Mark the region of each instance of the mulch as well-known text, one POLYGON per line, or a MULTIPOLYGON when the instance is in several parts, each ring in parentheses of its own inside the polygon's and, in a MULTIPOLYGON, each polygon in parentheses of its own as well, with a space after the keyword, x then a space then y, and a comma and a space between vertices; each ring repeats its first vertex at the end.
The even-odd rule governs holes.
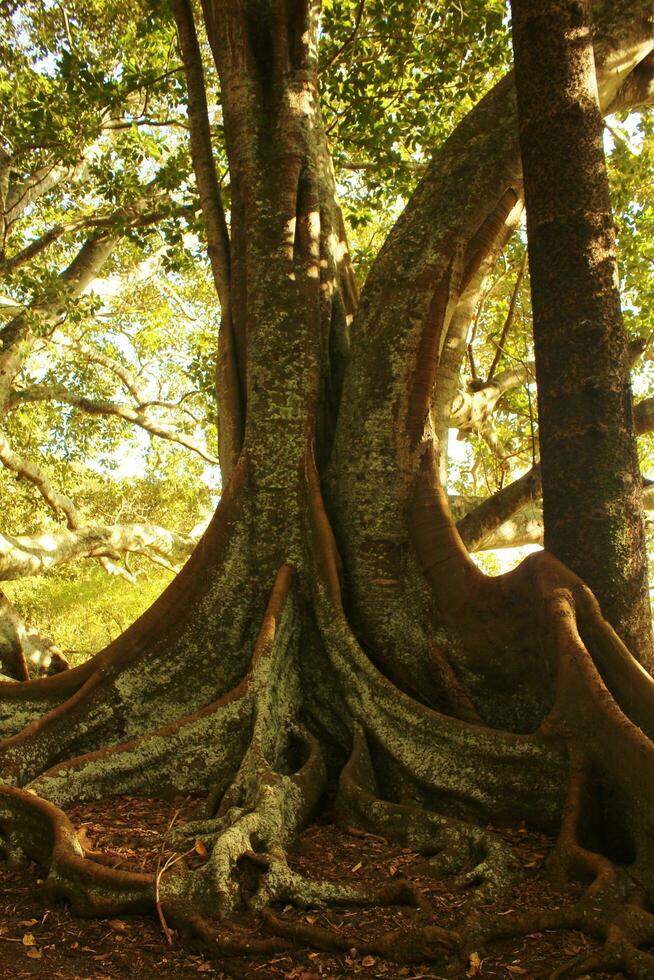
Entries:
MULTIPOLYGON (((81 919, 73 916, 66 906, 44 900, 40 868, 33 865, 16 870, 0 866, 0 978, 49 977, 64 980, 104 980, 108 978, 198 978, 198 974, 222 980, 306 980, 360 977, 369 980, 438 980, 441 976, 432 964, 404 966, 358 952, 356 944, 409 923, 414 910, 403 908, 335 908, 298 911, 290 907, 275 912, 288 920, 323 927, 353 939, 349 953, 324 953, 301 947, 266 958, 210 959, 174 935, 170 946, 157 919, 139 916, 110 919, 81 919)), ((409 879, 428 895, 435 910, 434 924, 447 928, 461 928, 469 909, 471 893, 454 888, 452 879, 430 877, 427 859, 373 835, 324 823, 311 826, 302 834, 289 862, 308 876, 377 887, 393 879, 409 879)), ((117 867, 154 872, 172 853, 168 828, 201 815, 201 800, 153 800, 125 797, 77 806, 68 813, 86 845, 116 855, 117 867)), ((475 952, 459 976, 513 980, 548 977, 556 968, 593 946, 593 941, 580 933, 556 931, 495 943, 488 949, 475 952)), ((480 912, 500 913, 557 907, 575 900, 579 893, 572 888, 560 891, 550 883, 545 872, 546 858, 552 843, 548 838, 519 829, 501 832, 512 845, 524 878, 500 904, 476 906, 480 912)), ((259 919, 243 917, 237 925, 254 935, 267 935, 259 919)), ((609 980, 623 977, 623 973, 594 975, 609 980)))

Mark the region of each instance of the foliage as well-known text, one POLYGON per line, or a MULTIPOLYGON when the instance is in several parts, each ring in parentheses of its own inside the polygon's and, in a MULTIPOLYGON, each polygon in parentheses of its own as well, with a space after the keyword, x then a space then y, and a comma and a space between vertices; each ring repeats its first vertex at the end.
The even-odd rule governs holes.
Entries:
MULTIPOLYGON (((163 440, 127 420, 52 398, 25 400, 26 390, 64 388, 69 395, 99 403, 126 404, 131 395, 110 361, 137 379, 151 422, 171 424, 175 432, 215 453, 214 365, 219 312, 206 258, 198 199, 189 158, 185 85, 173 25, 165 5, 138 0, 77 0, 66 6, 30 0, 10 8, 0 46, 0 186, 6 212, 12 188, 24 191, 23 206, 2 227, 0 314, 6 323, 27 308, 35 340, 16 380, 14 401, 5 412, 5 431, 16 454, 36 462, 54 487, 71 498, 84 522, 145 520, 186 531, 209 510, 219 483, 217 468, 173 440, 163 440), (115 237, 113 252, 89 290, 69 303, 61 275, 92 235, 115 237), (37 314, 42 304, 66 306, 54 323, 37 314)), ((505 4, 499 0, 421 4, 413 0, 324 0, 321 31, 320 76, 323 113, 357 272, 362 278, 434 150, 475 103, 508 68, 511 58, 505 4)), ((654 333, 653 212, 654 117, 646 112, 610 121, 610 172, 619 238, 625 316, 629 332, 648 340, 654 333)), ((530 467, 538 457, 536 389, 532 383, 518 385, 503 396, 493 416, 500 452, 473 432, 460 444, 450 470, 450 491, 491 495, 530 467)), ((513 323, 495 360, 525 247, 522 234, 509 243, 488 284, 471 326, 461 384, 526 362, 533 358, 528 274, 521 281, 513 323)), ((46 603, 67 603, 66 595, 91 593, 103 579, 97 563, 87 562, 88 571, 57 572, 62 584, 12 585, 18 607, 55 633, 60 629, 46 603)), ((5 530, 29 533, 62 521, 62 514, 48 511, 33 483, 0 468, 5 530)), ((216 73, 209 55, 205 65, 214 148, 228 219, 230 200, 216 73)), ((111 580, 113 608, 135 609, 136 597, 151 591, 142 567, 138 587, 111 580)), ((638 397, 649 395, 654 384, 652 355, 646 352, 633 377, 638 397)), ((654 440, 649 435, 640 440, 643 470, 654 469, 654 440)))
POLYGON ((444 3, 422 4, 414 0, 328 0, 323 4, 320 83, 323 111, 348 228, 352 232, 353 251, 359 275, 363 275, 417 181, 432 152, 478 100, 506 70, 510 62, 510 47, 503 0, 478 0, 464 5, 444 3))
POLYGON ((114 639, 148 608, 173 577, 171 573, 159 568, 149 568, 136 587, 130 585, 123 580, 108 575, 97 565, 73 566, 55 576, 6 583, 3 590, 12 603, 28 621, 38 623, 41 632, 54 639, 73 667, 83 662, 114 639))

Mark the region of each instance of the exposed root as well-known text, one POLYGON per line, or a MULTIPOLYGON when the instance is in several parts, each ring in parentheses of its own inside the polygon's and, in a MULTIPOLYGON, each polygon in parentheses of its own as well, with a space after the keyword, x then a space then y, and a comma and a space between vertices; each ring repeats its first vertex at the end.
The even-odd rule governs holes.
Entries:
MULTIPOLYGON (((3 745, 8 774, 28 788, 0 787, 0 825, 5 855, 15 862, 28 855, 47 868, 46 888, 84 914, 113 914, 159 907, 166 922, 201 941, 214 956, 270 955, 300 943, 331 951, 356 949, 397 962, 438 962, 441 972, 459 973, 472 952, 494 941, 552 929, 576 929, 602 941, 603 947, 560 969, 561 977, 613 969, 641 979, 654 977, 654 917, 645 908, 654 862, 654 750, 650 737, 654 688, 607 627, 582 585, 545 554, 491 585, 462 570, 463 557, 450 558, 469 602, 474 600, 492 623, 509 607, 527 622, 539 618, 533 635, 544 638, 540 655, 550 706, 532 729, 506 730, 489 727, 445 655, 433 649, 445 714, 409 696, 372 663, 349 625, 341 599, 341 568, 313 470, 309 514, 313 591, 311 609, 289 563, 279 568, 256 639, 249 669, 225 695, 222 687, 236 660, 225 668, 216 684, 221 695, 190 711, 184 698, 155 726, 153 704, 133 721, 126 715, 126 676, 155 693, 157 657, 146 667, 139 654, 107 657, 85 672, 18 686, 27 693, 6 700, 36 715, 27 730, 3 745), (428 857, 431 874, 453 876, 456 887, 470 890, 470 906, 505 894, 519 874, 513 850, 490 827, 524 820, 535 829, 560 830, 553 866, 567 878, 581 879, 588 888, 580 901, 562 909, 489 917, 471 912, 461 934, 437 926, 425 897, 405 881, 392 880, 378 888, 307 878, 288 865, 287 851, 318 805, 327 787, 327 765, 341 767, 335 810, 338 821, 398 841, 428 857), (55 806, 123 793, 159 794, 202 791, 211 786, 206 817, 175 830, 175 851, 155 877, 111 868, 112 858, 82 848, 66 815, 55 806), (284 902, 301 909, 339 905, 409 905, 417 909, 407 926, 368 941, 284 918, 270 909, 284 902), (329 679, 318 697, 304 689, 303 643, 316 632, 310 671, 324 671, 329 679), (271 936, 262 937, 231 926, 235 917, 246 911, 260 912, 271 936), (605 802, 619 848, 604 839, 590 818, 598 800, 605 802), (320 718, 331 743, 313 716, 321 698, 329 703, 320 718), (205 858, 198 868, 184 860, 193 850, 205 858), (91 743, 97 750, 71 757, 71 749, 91 743), (326 731, 332 718, 339 731, 326 731)), ((244 661, 253 645, 245 643, 237 658, 244 661)), ((433 575, 451 574, 439 566, 433 575)))
POLYGON ((353 825, 401 843, 423 854, 430 855, 429 868, 436 878, 448 873, 458 875, 456 883, 459 887, 476 887, 476 900, 483 901, 505 893, 519 879, 512 849, 491 832, 473 824, 430 812, 409 803, 395 803, 380 799, 377 790, 374 770, 364 733, 360 728, 355 731, 352 753, 341 774, 336 805, 336 818, 345 825, 353 825))
POLYGON ((251 728, 249 743, 235 776, 223 794, 216 816, 181 827, 174 839, 181 852, 200 838, 207 853, 206 863, 196 871, 183 870, 159 882, 163 904, 202 910, 224 918, 243 908, 259 909, 272 901, 289 900, 310 905, 324 897, 321 889, 289 869, 283 852, 309 818, 324 789, 326 774, 317 739, 297 721, 302 699, 297 660, 299 625, 297 606, 292 590, 293 570, 285 564, 278 573, 255 648, 251 671, 243 685, 250 708, 251 728))
MULTIPOLYGON (((283 851, 309 817, 325 785, 324 765, 317 741, 297 720, 302 698, 297 667, 298 613, 292 592, 293 570, 283 565, 277 577, 259 635, 250 673, 242 685, 226 699, 141 740, 87 755, 47 771, 26 791, 2 788, 8 812, 4 825, 9 848, 34 856, 50 868, 47 887, 72 900, 79 911, 123 908, 124 900, 116 895, 114 886, 136 881, 139 903, 152 906, 154 882, 147 876, 116 872, 86 857, 65 814, 33 792, 37 790, 65 803, 136 787, 145 767, 157 788, 180 790, 180 778, 186 790, 219 780, 225 785, 238 768, 215 819, 201 829, 210 853, 206 864, 195 873, 183 869, 159 882, 163 902, 207 909, 224 916, 244 903, 257 908, 281 896, 311 902, 320 898, 319 891, 289 870, 283 851), (252 857, 260 872, 252 896, 246 883, 239 881, 239 868, 252 857), (49 835, 31 831, 30 817, 49 827, 49 835)), ((191 825, 186 834, 197 833, 191 825)))
POLYGON ((613 943, 588 955, 578 958, 572 963, 564 965, 553 973, 551 979, 582 977, 597 973, 614 973, 621 972, 633 980, 650 980, 654 975, 654 957, 637 949, 629 943, 613 943))
POLYGON ((153 876, 112 869, 86 858, 84 851, 68 818, 57 807, 27 791, 5 786, 0 786, 0 826, 5 839, 16 853, 22 853, 48 869, 45 889, 50 896, 66 898, 79 915, 106 915, 147 910, 153 906, 153 876))
POLYGON ((354 948, 361 954, 381 956, 392 962, 408 963, 442 959, 454 952, 460 939, 459 935, 434 925, 415 928, 410 925, 389 932, 371 941, 362 940, 358 937, 340 933, 314 925, 287 921, 273 914, 269 909, 264 909, 262 915, 268 927, 277 934, 293 940, 297 943, 330 952, 337 951, 346 952, 354 948))
POLYGON ((612 890, 617 891, 621 882, 617 866, 603 855, 582 846, 580 842, 585 814, 585 808, 589 795, 589 762, 575 747, 571 745, 570 785, 557 845, 555 860, 561 870, 567 877, 590 881, 587 890, 587 896, 612 890))
POLYGON ((214 956, 268 956, 291 949, 293 944, 277 937, 264 938, 250 935, 240 930, 235 929, 231 923, 223 928, 208 922, 202 915, 171 903, 164 908, 167 918, 184 937, 199 940, 205 952, 214 956))
POLYGON ((483 723, 482 719, 469 696, 455 674, 447 658, 435 642, 431 648, 435 674, 440 678, 440 686, 446 694, 447 705, 449 712, 453 716, 472 723, 483 723))
POLYGON ((27 785, 31 790, 63 807, 72 803, 124 794, 167 795, 171 793, 201 792, 210 784, 227 784, 235 772, 247 746, 248 724, 252 709, 248 688, 245 682, 225 697, 199 711, 142 738, 85 755, 53 767, 27 785))

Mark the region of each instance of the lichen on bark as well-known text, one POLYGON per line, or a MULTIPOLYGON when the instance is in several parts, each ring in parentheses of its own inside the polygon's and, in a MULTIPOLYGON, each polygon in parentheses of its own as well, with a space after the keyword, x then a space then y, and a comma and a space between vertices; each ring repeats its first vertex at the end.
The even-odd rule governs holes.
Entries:
MULTIPOLYGON (((215 516, 188 564, 150 611, 88 665, 47 680, 1 685, 0 827, 7 856, 35 858, 46 867, 46 887, 83 914, 114 914, 161 906, 170 921, 192 931, 218 954, 270 953, 295 940, 347 950, 353 939, 302 926, 289 935, 273 906, 379 902, 421 904, 421 895, 404 883, 391 881, 377 892, 303 877, 289 868, 285 853, 332 788, 336 818, 430 853, 433 873, 457 874, 483 896, 496 895, 511 881, 511 855, 491 827, 520 821, 558 835, 557 861, 564 873, 592 882, 578 905, 553 916, 474 921, 465 935, 451 935, 430 920, 369 943, 368 949, 397 960, 432 958, 455 972, 480 940, 572 922, 585 929, 617 921, 634 950, 652 917, 636 903, 654 891, 652 731, 654 684, 604 619, 585 585, 547 552, 533 557, 510 574, 489 580, 474 567, 452 522, 439 480, 429 412, 449 322, 518 203, 521 182, 512 80, 501 82, 442 147, 375 265, 356 312, 356 294, 319 111, 316 62, 318 11, 314 4, 204 1, 204 17, 220 77, 231 181, 230 324, 245 371, 243 444, 215 516), (179 792, 207 793, 206 819, 177 829, 179 852, 199 838, 208 850, 205 865, 160 878, 108 867, 80 844, 62 806, 119 793, 179 792), (632 859, 628 872, 589 847, 581 831, 591 798, 597 794, 619 798, 614 825, 632 859), (269 936, 255 939, 222 924, 244 907, 260 911, 269 936)), ((612 41, 596 48, 598 72, 610 99, 654 44, 650 21, 613 6, 597 24, 612 41)))

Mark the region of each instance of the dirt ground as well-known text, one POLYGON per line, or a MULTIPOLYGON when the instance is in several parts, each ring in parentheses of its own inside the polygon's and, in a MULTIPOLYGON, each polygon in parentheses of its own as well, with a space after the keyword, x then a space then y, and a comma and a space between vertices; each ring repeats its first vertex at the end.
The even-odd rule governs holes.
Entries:
MULTIPOLYGON (((200 974, 223 980, 313 980, 356 977, 389 980, 436 980, 441 976, 431 964, 404 966, 358 952, 356 942, 407 924, 414 911, 403 907, 296 911, 289 907, 276 912, 288 919, 325 927, 354 939, 349 953, 326 953, 301 947, 266 958, 212 960, 174 935, 169 946, 157 918, 134 917, 104 920, 74 918, 65 906, 45 901, 41 888, 41 870, 35 866, 16 870, 0 866, 0 978, 49 977, 64 980, 103 980, 107 978, 192 978, 200 974)), ((426 859, 374 836, 324 823, 305 830, 291 859, 295 867, 310 876, 374 886, 402 877, 418 884, 437 911, 433 924, 455 928, 463 922, 471 893, 453 889, 451 880, 430 878, 426 859)), ((85 804, 68 813, 86 845, 116 854, 115 867, 155 871, 172 853, 168 829, 200 814, 200 800, 151 800, 122 797, 108 802, 85 804)), ((549 977, 556 968, 582 953, 593 942, 577 932, 551 932, 494 944, 491 948, 474 953, 459 976, 509 979, 549 977)), ((544 867, 551 840, 520 830, 502 832, 514 846, 523 879, 501 905, 481 905, 478 910, 509 914, 513 910, 556 907, 575 899, 575 891, 558 892, 547 880, 544 867)), ((241 919, 239 926, 255 935, 265 935, 264 926, 254 919, 241 919)), ((601 974, 607 980, 624 976, 620 974, 601 974)))

